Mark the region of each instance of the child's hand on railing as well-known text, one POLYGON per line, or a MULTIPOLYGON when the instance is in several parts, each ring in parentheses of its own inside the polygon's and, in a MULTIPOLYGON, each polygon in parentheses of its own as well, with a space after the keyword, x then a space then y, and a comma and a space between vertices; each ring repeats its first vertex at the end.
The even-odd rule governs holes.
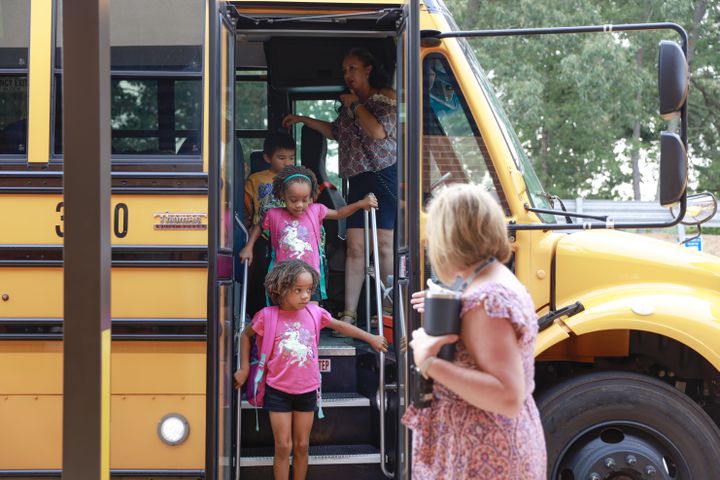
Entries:
POLYGON ((234 388, 239 389, 245 382, 249 374, 249 367, 245 368, 241 367, 234 373, 234 388))
POLYGON ((252 248, 245 247, 240 251, 238 255, 240 260, 243 261, 247 261, 249 266, 252 262, 253 258, 253 253, 252 248))
POLYGON ((384 336, 380 335, 373 335, 373 338, 368 342, 371 347, 377 352, 387 352, 388 346, 387 341, 384 336))

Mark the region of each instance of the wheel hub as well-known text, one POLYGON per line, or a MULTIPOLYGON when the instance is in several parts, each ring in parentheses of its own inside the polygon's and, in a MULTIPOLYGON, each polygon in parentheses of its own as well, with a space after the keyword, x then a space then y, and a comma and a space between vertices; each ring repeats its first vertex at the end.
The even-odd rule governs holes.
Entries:
POLYGON ((563 457, 557 470, 556 480, 673 480, 679 478, 673 454, 662 444, 659 438, 641 430, 624 426, 609 426, 593 429, 575 440, 563 457))

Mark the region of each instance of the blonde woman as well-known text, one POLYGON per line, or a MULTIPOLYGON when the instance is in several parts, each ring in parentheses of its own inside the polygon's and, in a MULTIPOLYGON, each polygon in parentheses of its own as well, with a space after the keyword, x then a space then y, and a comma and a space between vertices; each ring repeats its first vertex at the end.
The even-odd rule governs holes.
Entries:
MULTIPOLYGON (((442 283, 451 284, 459 277, 468 283, 463 295, 460 334, 432 338, 421 328, 413 332, 411 345, 416 367, 421 374, 434 381, 433 402, 427 409, 408 408, 403 421, 413 432, 413 479, 437 479, 540 480, 545 478, 546 458, 544 438, 539 416, 532 394, 534 387, 534 348, 537 331, 536 317, 532 300, 524 287, 503 264, 511 255, 504 216, 500 207, 480 186, 453 185, 440 193, 431 203, 426 227, 429 260, 442 283), (436 356, 443 345, 457 342, 453 361, 442 360, 436 356)), ((415 308, 422 312, 423 291, 412 295, 415 308)))

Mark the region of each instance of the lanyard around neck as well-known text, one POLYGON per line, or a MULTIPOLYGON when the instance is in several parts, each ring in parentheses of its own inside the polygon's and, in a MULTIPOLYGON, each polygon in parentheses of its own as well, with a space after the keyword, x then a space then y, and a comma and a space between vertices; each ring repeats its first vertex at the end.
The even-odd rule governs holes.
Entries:
POLYGON ((490 256, 475 268, 471 274, 468 277, 464 278, 460 276, 457 276, 454 282, 448 288, 451 290, 463 292, 477 277, 480 273, 496 261, 495 257, 490 256))

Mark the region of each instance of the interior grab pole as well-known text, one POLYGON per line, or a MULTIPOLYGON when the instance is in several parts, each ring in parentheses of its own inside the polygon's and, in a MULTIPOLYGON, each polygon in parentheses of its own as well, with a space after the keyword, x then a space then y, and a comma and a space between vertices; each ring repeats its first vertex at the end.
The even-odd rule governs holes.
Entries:
POLYGON ((365 307, 366 327, 366 331, 371 332, 371 307, 370 284, 371 271, 370 260, 370 245, 369 218, 369 214, 367 210, 363 210, 364 222, 364 256, 365 278, 365 307))
MULTIPOLYGON (((235 340, 237 356, 236 365, 236 370, 240 368, 241 364, 241 336, 245 326, 247 299, 248 260, 243 260, 243 277, 240 312, 240 321, 235 332, 235 340)), ((235 480, 240 480, 241 440, 241 420, 242 398, 242 388, 238 388, 236 392, 236 444, 235 467, 235 480)))
MULTIPOLYGON (((248 260, 243 260, 243 271, 239 321, 236 326, 235 333, 235 350, 237 353, 236 370, 240 368, 241 360, 241 335, 245 328, 245 323, 247 308, 248 260)), ((240 480, 241 441, 241 418, 242 396, 242 389, 238 387, 236 395, 236 443, 235 466, 235 480, 240 480)), ((248 238, 248 232, 236 212, 234 218, 235 222, 248 238)))

